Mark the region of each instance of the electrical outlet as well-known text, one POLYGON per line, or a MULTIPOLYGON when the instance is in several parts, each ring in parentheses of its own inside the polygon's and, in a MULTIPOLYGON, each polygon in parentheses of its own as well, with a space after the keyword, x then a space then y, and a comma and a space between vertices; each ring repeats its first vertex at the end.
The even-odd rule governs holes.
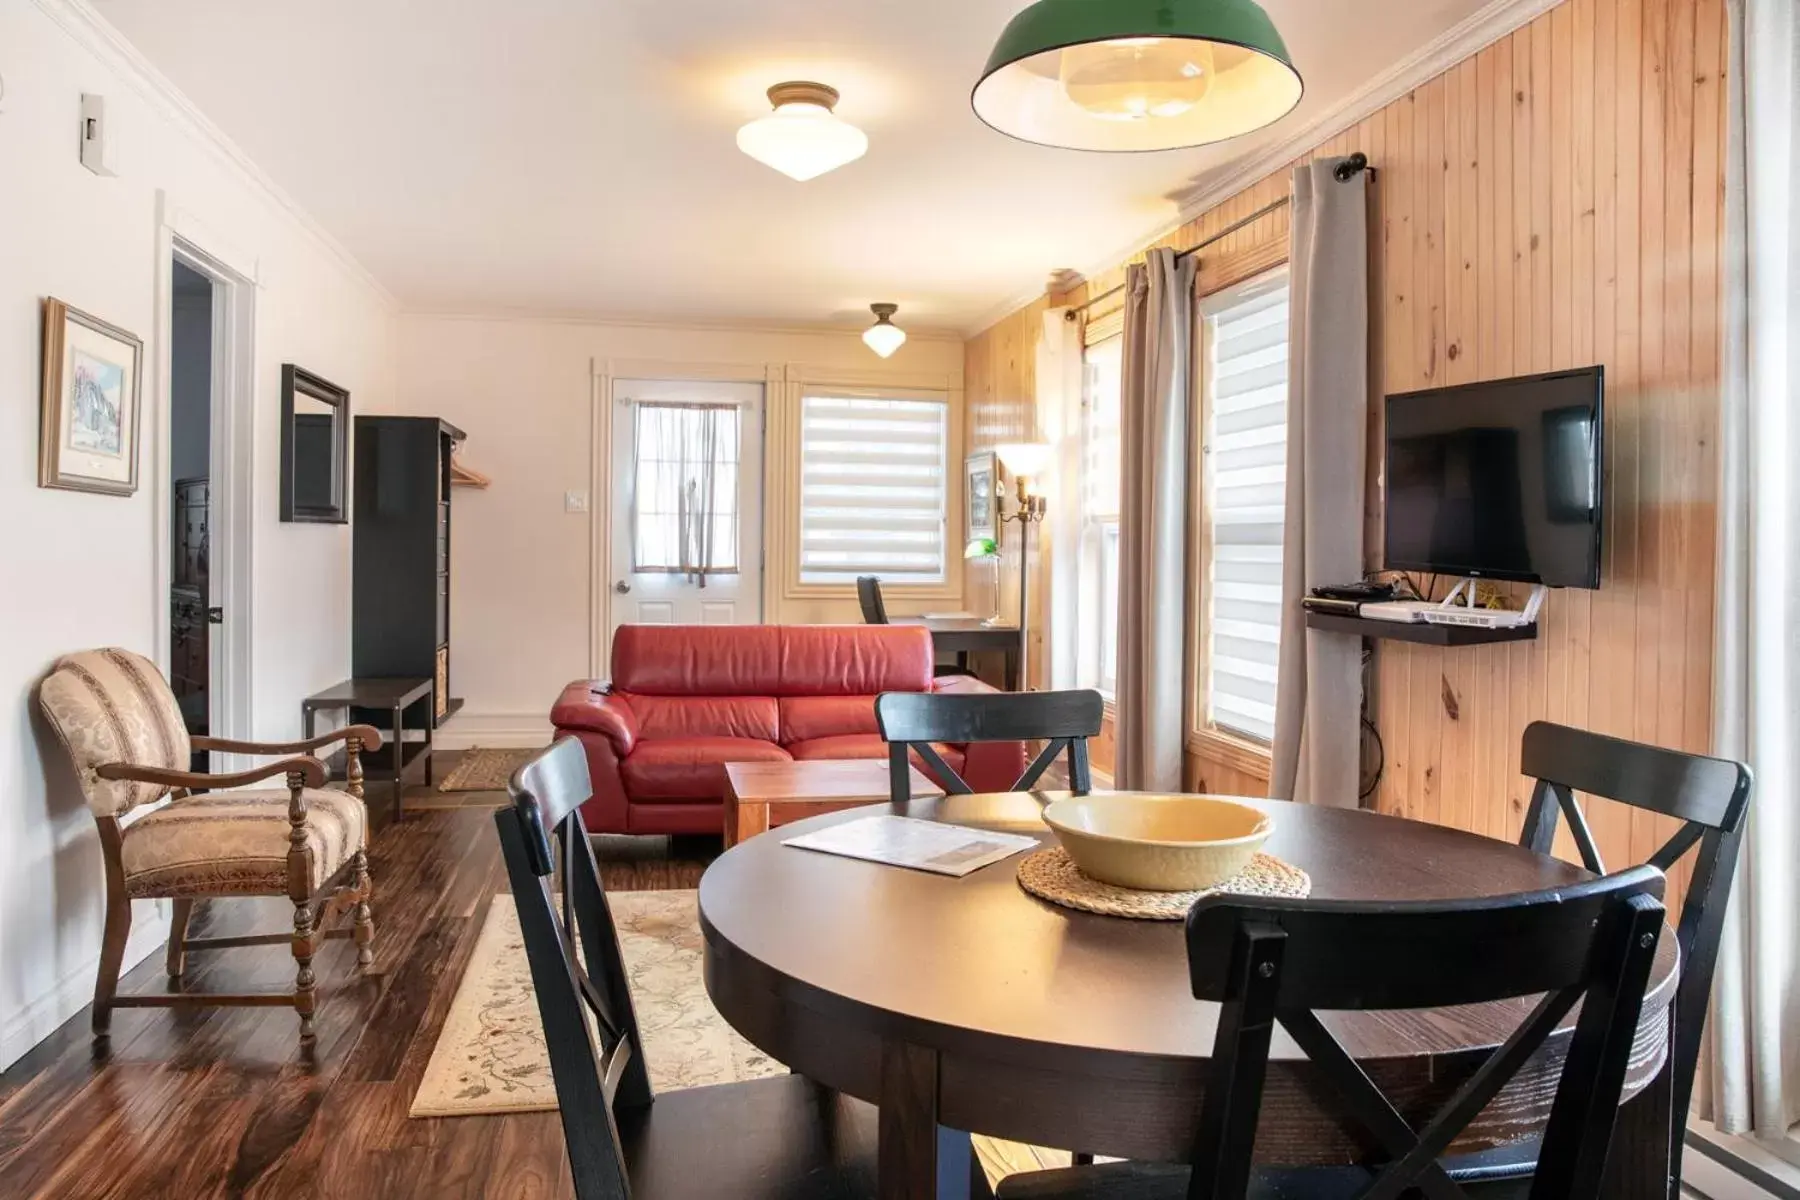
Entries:
POLYGON ((588 492, 579 490, 573 490, 565 492, 564 502, 565 512, 575 514, 587 513, 589 509, 588 492))

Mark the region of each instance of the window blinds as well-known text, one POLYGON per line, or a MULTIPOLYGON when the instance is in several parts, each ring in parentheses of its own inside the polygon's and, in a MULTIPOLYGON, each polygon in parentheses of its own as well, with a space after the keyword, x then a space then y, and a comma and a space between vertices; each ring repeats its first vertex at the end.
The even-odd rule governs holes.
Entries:
POLYGON ((1205 310, 1206 504, 1210 550, 1206 565, 1206 594, 1209 610, 1205 692, 1209 723, 1263 741, 1272 740, 1281 620, 1282 562, 1285 509, 1289 293, 1285 270, 1209 299, 1205 310))
POLYGON ((942 583, 946 576, 945 537, 947 482, 947 403, 940 400, 863 397, 821 394, 803 397, 801 418, 800 569, 802 582, 841 583, 869 574, 896 585, 942 583))

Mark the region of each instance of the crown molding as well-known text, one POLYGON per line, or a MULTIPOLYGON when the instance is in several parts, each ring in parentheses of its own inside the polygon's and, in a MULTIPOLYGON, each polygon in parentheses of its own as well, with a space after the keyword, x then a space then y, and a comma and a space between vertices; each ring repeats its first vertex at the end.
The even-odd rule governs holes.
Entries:
MULTIPOLYGON (((1560 0, 1494 0, 1364 84, 1346 98, 1250 154, 1218 168, 1202 182, 1180 194, 1176 218, 1149 237, 1140 237, 1080 272, 1090 281, 1114 271, 1150 246, 1156 245, 1217 205, 1302 157, 1424 84, 1564 2, 1560 0)), ((969 333, 971 338, 1047 294, 1041 289, 1011 297, 983 314, 969 333)))
POLYGON ((243 178, 251 187, 310 236, 344 272, 375 294, 392 311, 401 308, 397 297, 307 211, 249 158, 247 154, 207 117, 87 0, 32 0, 36 7, 72 40, 118 74, 163 117, 212 152, 217 160, 243 178))
MULTIPOLYGON (((736 320, 601 314, 572 311, 542 311, 526 309, 473 310, 411 306, 403 308, 399 315, 404 319, 476 322, 544 324, 609 328, 674 330, 684 332, 812 336, 824 335, 860 337, 868 325, 827 322, 736 320)), ((904 327, 910 343, 963 343, 967 338, 960 329, 904 327)))

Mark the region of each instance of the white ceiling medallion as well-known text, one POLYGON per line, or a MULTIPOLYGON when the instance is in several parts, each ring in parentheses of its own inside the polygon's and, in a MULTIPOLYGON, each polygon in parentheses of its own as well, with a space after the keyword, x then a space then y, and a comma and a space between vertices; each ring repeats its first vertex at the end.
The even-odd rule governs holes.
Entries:
POLYGON ((866 134, 833 114, 840 93, 827 85, 810 82, 788 82, 775 85, 767 91, 775 111, 738 129, 737 145, 745 154, 799 181, 810 180, 862 157, 869 145, 866 134))
POLYGON ((892 323, 892 317, 898 312, 898 305, 891 303, 875 303, 870 307, 878 320, 864 332, 863 339, 866 345, 878 355, 885 359, 892 356, 905 342, 907 338, 905 331, 892 323))

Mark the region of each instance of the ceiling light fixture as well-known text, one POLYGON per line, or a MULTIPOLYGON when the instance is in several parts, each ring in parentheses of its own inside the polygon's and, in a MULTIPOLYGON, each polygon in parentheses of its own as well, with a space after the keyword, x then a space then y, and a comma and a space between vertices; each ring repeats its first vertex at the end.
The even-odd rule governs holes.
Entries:
POLYGON ((737 146, 747 155, 799 181, 809 180, 860 158, 867 151, 868 139, 861 130, 833 115, 840 93, 827 85, 811 82, 787 82, 770 87, 767 94, 775 111, 738 129, 737 146))
POLYGON ((876 318, 876 323, 864 331, 863 338, 866 345, 878 355, 884 359, 892 356, 908 339, 905 331, 892 323, 892 317, 898 312, 898 305, 891 303, 875 303, 870 306, 876 318))
POLYGON ((1279 120, 1298 104, 1304 87, 1279 33, 1255 0, 1039 0, 1014 18, 999 39, 971 99, 978 117, 998 131, 1034 144, 1090 151, 1154 151, 1197 146, 1238 137, 1279 120))

